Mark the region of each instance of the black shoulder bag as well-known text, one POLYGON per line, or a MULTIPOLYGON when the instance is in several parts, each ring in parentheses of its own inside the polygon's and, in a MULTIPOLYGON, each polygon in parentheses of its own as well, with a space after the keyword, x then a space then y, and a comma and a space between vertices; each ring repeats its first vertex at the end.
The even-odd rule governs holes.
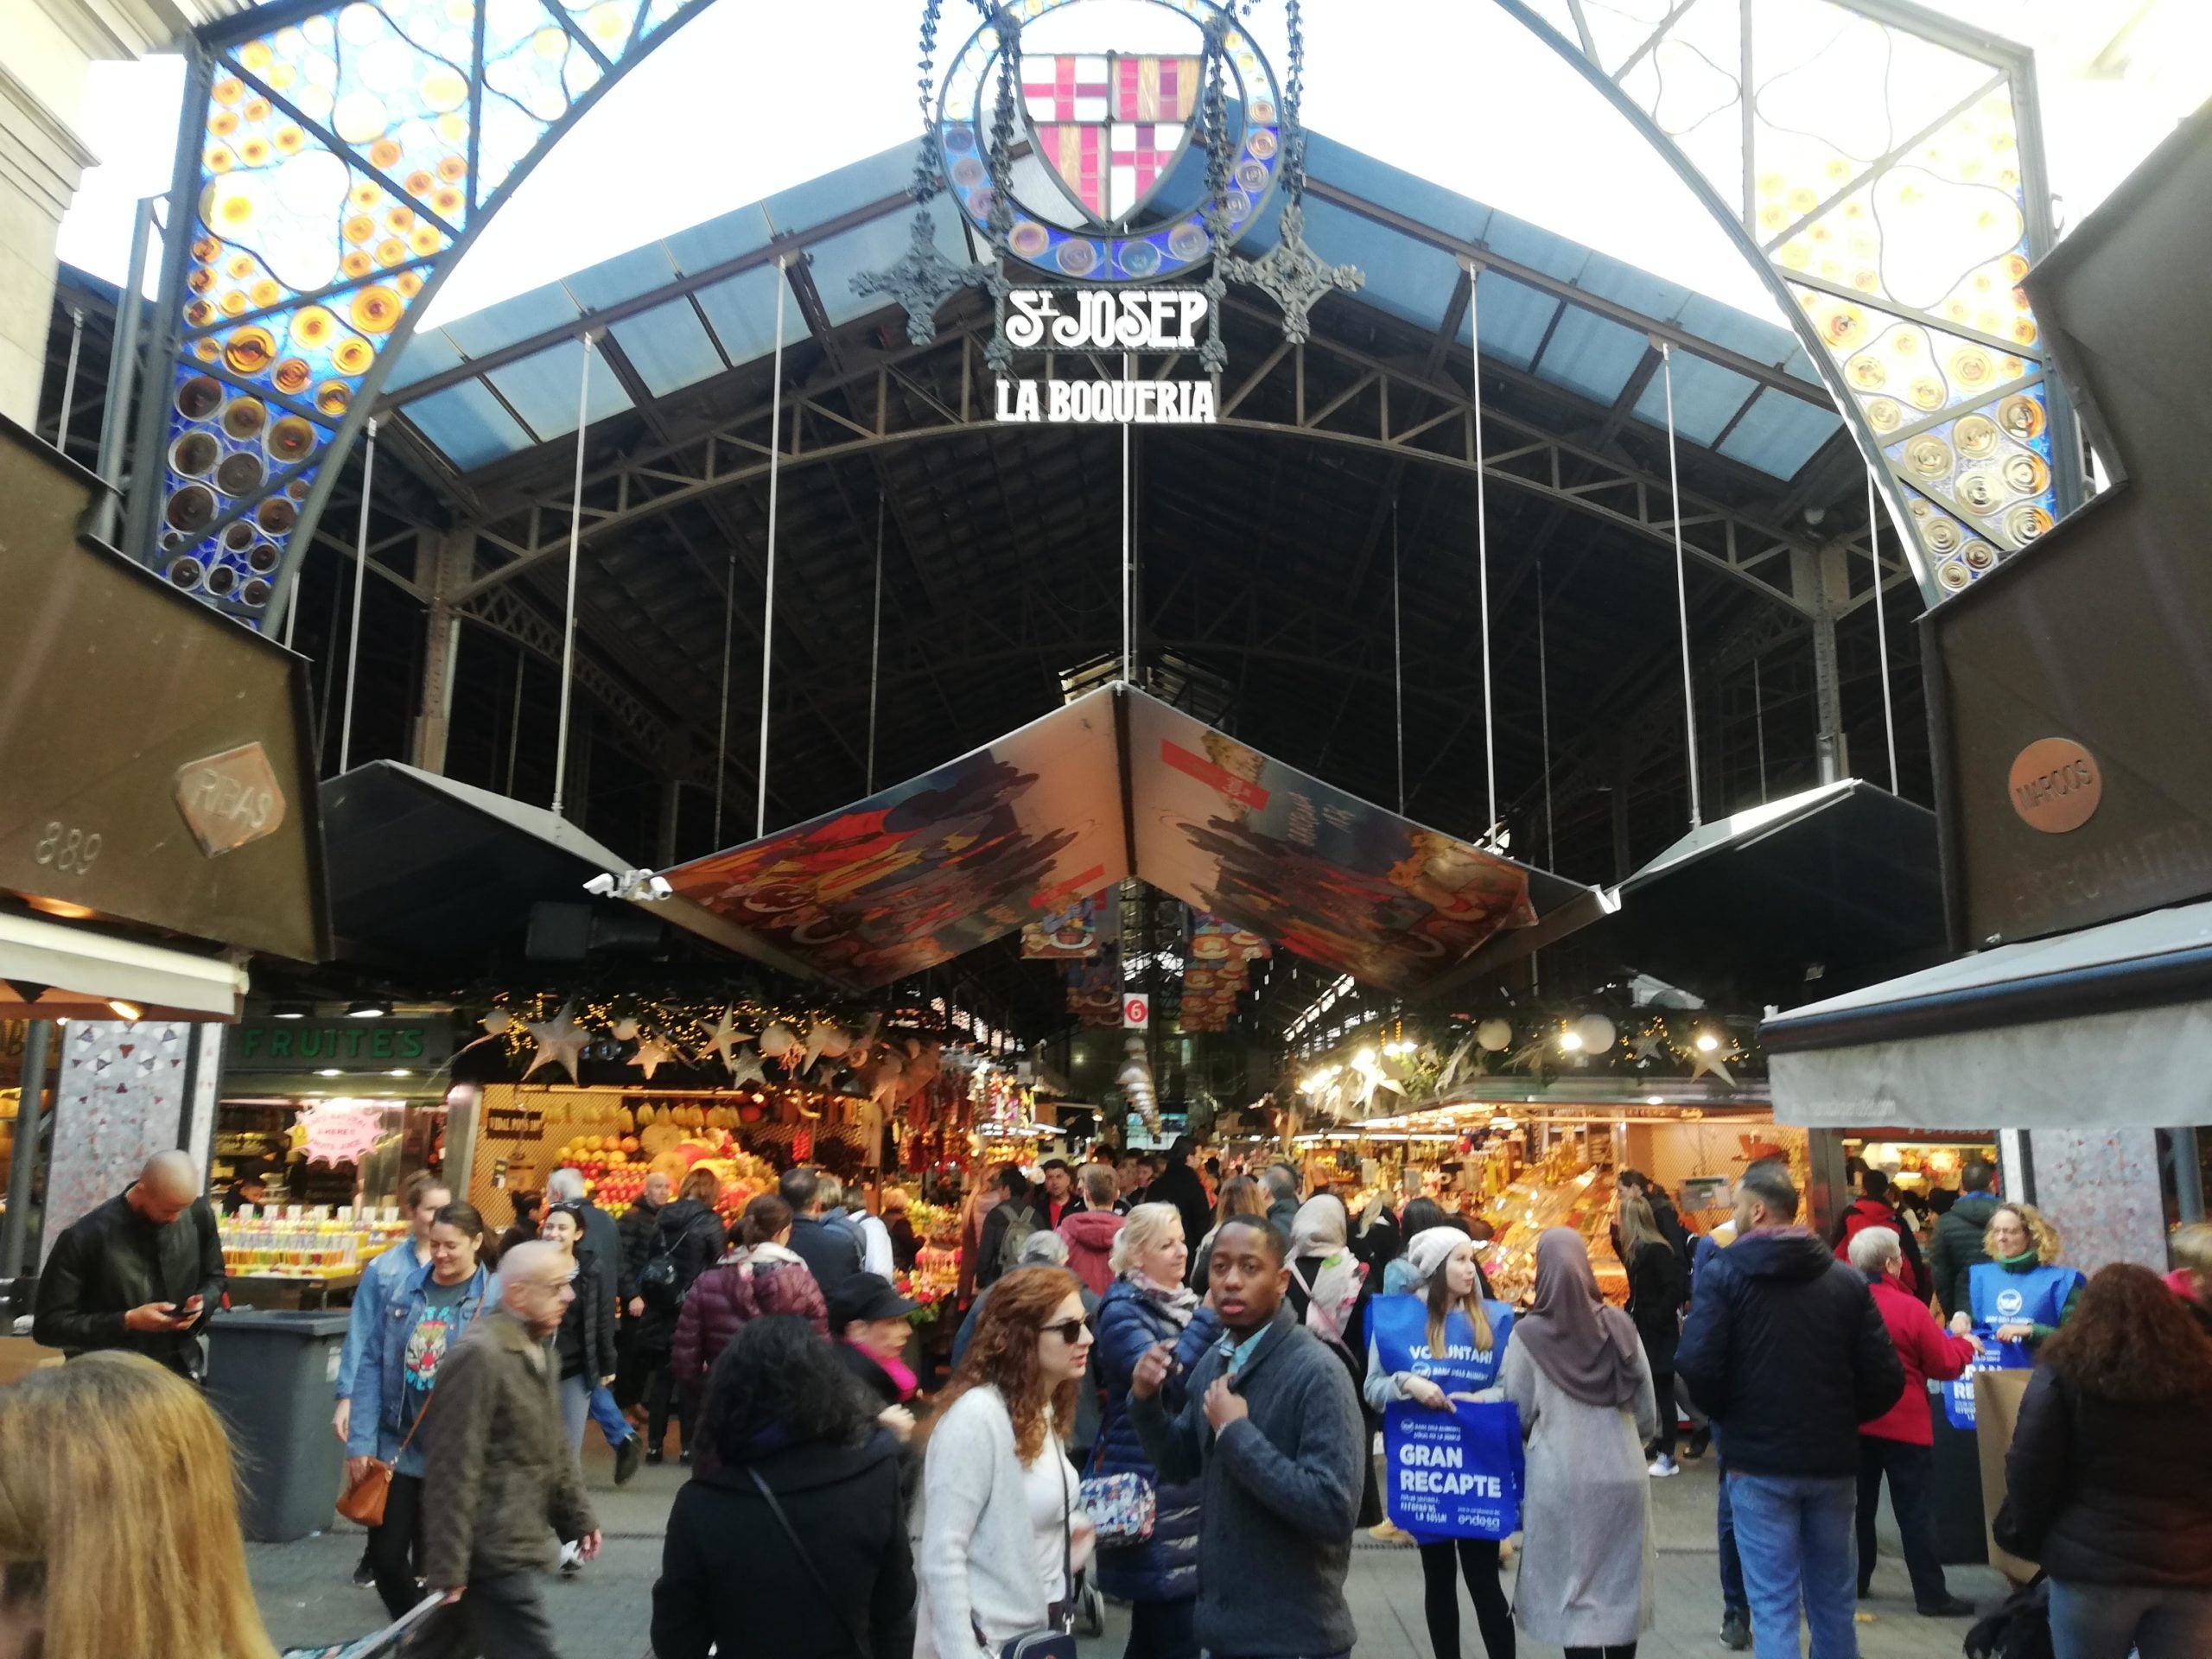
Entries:
POLYGON ((862 1643, 853 1624, 847 1617, 842 1602, 832 1592, 777 1498, 756 1467, 747 1465, 747 1474, 778 1523, 807 1573, 860 1659, 872 1659, 871 1649, 862 1643))

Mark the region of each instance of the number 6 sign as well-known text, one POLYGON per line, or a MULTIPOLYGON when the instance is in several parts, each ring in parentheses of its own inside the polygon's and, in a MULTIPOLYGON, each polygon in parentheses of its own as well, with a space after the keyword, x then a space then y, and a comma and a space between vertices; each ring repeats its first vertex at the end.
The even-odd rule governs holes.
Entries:
POLYGON ((1122 1000, 1123 1028, 1132 1030, 1144 1030, 1149 1027, 1149 1002, 1147 995, 1125 993, 1122 1000))

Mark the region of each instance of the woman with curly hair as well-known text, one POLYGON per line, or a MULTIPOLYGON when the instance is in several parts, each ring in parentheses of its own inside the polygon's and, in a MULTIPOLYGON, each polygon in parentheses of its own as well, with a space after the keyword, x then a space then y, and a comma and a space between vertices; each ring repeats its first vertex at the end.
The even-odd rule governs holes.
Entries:
POLYGON ((709 1652, 776 1654, 781 1659, 906 1659, 913 1652, 914 1579, 899 1489, 899 1452, 893 1438, 876 1427, 874 1405, 850 1379, 831 1346, 800 1316, 766 1313, 743 1322, 713 1367, 700 1435, 715 1464, 682 1487, 669 1516, 661 1577, 654 1588, 651 1639, 655 1659, 704 1659, 709 1652))
POLYGON ((112 1351, 87 1353, 62 1366, 34 1370, 0 1394, 0 1653, 57 1659, 105 1659, 105 1656, 192 1656, 194 1659, 276 1659, 247 1580, 231 1447, 220 1422, 199 1390, 161 1365, 137 1354, 112 1351))
POLYGON ((928 1445, 924 1471, 924 1516, 918 1560, 919 1597, 914 1659, 969 1659, 981 1648, 993 1654, 1015 1636, 1062 1624, 1073 1597, 1069 1569, 1083 1566, 1090 1553, 1090 1529, 1076 1507, 1077 1474, 1064 1451, 1092 1344, 1077 1279, 1064 1268, 1035 1266, 1011 1271, 995 1283, 928 1445))
POLYGON ((2070 1321, 2044 1346, 2026 1391, 2006 1462, 2008 1496, 1993 1529, 1999 1544, 2041 1564, 2050 1581, 2050 1622, 2056 1659, 2201 1659, 2212 1650, 2212 1340, 2152 1271, 2134 1264, 2106 1266, 2089 1282, 2070 1321))
POLYGON ((1992 1211, 1985 1233, 1984 1248, 1989 1258, 1969 1269, 1968 1294, 1974 1325, 1981 1334, 2037 1350, 2070 1317, 2086 1281, 2080 1270, 2059 1264, 2063 1245, 2057 1232, 2035 1206, 2024 1203, 2005 1203, 1992 1211))

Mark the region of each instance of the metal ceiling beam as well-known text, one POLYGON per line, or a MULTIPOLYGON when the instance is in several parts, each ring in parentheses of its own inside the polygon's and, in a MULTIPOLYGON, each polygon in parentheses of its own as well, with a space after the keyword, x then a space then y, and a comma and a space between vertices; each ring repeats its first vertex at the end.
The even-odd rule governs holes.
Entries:
MULTIPOLYGON (((1285 421, 1236 415, 1211 429, 1294 436, 1459 471, 1473 472, 1471 400, 1457 388, 1388 365, 1334 342, 1316 338, 1271 371, 1293 410, 1311 357, 1324 359, 1356 385, 1375 385, 1378 397, 1325 400, 1321 410, 1285 421), (1406 426, 1393 416, 1418 408, 1439 412, 1406 426)), ((1671 551, 1675 530, 1666 481, 1503 412, 1486 410, 1484 474, 1497 485, 1554 500, 1671 551)), ((588 481, 582 538, 591 542, 684 504, 765 480, 769 464, 754 429, 768 412, 764 408, 744 414, 690 442, 683 454, 654 457, 650 466, 626 456, 588 481)), ((827 423, 832 441, 782 457, 785 472, 948 437, 1021 435, 1027 429, 1000 424, 973 399, 963 410, 940 401, 916 411, 884 404, 880 429, 870 429, 821 404, 821 387, 801 386, 796 401, 827 423)), ((1688 555, 1780 603, 1798 603, 1760 569, 1806 540, 1755 517, 1686 490, 1681 493, 1683 538, 1688 555)), ((469 593, 488 590, 566 551, 567 488, 541 496, 522 540, 496 534, 496 524, 475 527, 519 555, 512 563, 477 578, 469 593)), ((973 340, 965 330, 938 348, 965 353, 973 340)), ((855 375, 830 376, 830 385, 849 387, 855 375)), ((1065 374, 1085 366, 1069 360, 1058 365, 1065 374)))
MULTIPOLYGON (((1487 244, 1452 235, 1369 200, 1349 189, 1309 175, 1307 194, 1429 246, 1474 262, 1584 310, 1647 335, 1815 406, 1833 410, 1834 403, 1824 385, 1799 379, 1782 368, 1704 339, 1671 321, 1655 318, 1583 289, 1570 282, 1497 254, 1487 244)), ((1789 355, 1799 350, 1793 335, 1789 355)))

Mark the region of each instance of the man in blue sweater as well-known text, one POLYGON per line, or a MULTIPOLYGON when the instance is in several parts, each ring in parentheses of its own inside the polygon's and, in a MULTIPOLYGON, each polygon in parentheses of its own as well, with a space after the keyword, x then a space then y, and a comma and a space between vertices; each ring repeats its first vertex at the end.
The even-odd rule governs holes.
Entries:
POLYGON ((1811 1230, 1796 1224, 1799 1197, 1783 1168, 1754 1164, 1740 1179, 1734 1244, 1704 1259, 1676 1353, 1676 1372, 1714 1422, 1724 1455, 1758 1659, 1799 1659, 1800 1608, 1811 1634, 1810 1659, 1855 1659, 1855 1527, 1859 1426, 1883 1415, 1904 1393, 1904 1370, 1865 1281, 1811 1230))
POLYGON ((1359 1404, 1340 1357, 1298 1323, 1284 1302, 1289 1279, 1286 1236, 1263 1218, 1241 1217, 1221 1225, 1211 1260, 1209 1305, 1225 1329, 1192 1366, 1184 1406, 1172 1417, 1160 1395, 1175 1359, 1168 1344, 1156 1344, 1139 1363, 1133 1376, 1129 1415, 1163 1484, 1202 1481, 1196 1637, 1211 1659, 1340 1659, 1357 1639, 1344 1593, 1368 1442, 1359 1404))

